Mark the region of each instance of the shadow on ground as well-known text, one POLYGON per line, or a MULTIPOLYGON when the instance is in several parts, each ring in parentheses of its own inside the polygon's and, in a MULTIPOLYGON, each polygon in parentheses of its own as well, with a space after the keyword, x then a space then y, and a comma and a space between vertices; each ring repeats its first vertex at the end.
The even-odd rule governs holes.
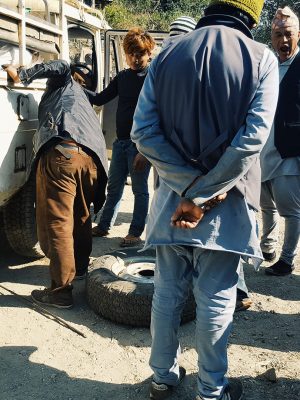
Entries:
MULTIPOLYGON (((148 390, 150 381, 150 377, 142 382, 135 384, 117 384, 88 379, 83 379, 73 378, 65 372, 52 367, 34 362, 31 359, 37 349, 36 347, 16 346, 0 347, 0 365, 1 373, 0 377, 1 397, 6 400, 30 400, 35 399, 52 400, 56 399, 77 400, 91 400, 116 399, 145 400, 149 398, 148 390), (13 380, 7 378, 11 377, 11 369, 17 371, 13 380)), ((248 400, 269 400, 278 399, 299 400, 300 392, 300 384, 299 380, 282 378, 275 383, 268 382, 261 377, 251 378, 244 376, 240 378, 244 385, 245 398, 248 400)), ((176 389, 172 397, 173 400, 193 400, 195 396, 196 384, 196 375, 188 373, 181 386, 176 389)))

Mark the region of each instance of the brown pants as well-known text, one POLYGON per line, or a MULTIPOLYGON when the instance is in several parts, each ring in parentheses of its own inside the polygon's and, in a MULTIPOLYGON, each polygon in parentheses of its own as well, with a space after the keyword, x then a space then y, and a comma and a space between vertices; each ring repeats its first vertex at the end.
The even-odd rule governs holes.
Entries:
POLYGON ((41 156, 37 167, 36 180, 37 201, 36 208, 38 237, 42 250, 50 260, 50 271, 52 283, 52 288, 64 287, 73 280, 76 272, 83 272, 87 270, 92 246, 91 220, 89 208, 98 187, 97 174, 97 168, 92 158, 79 147, 75 146, 71 148, 63 148, 64 155, 54 147, 41 156))

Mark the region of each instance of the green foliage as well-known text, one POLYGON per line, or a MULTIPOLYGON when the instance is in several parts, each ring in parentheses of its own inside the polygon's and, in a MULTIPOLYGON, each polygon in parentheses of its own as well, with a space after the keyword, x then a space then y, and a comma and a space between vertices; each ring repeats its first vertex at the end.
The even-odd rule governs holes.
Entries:
MULTIPOLYGON (((157 30, 168 31, 170 23, 175 20, 178 16, 187 15, 191 16, 197 20, 202 16, 204 8, 208 5, 209 0, 114 0, 113 3, 105 8, 106 18, 113 29, 128 29, 134 26, 138 26, 144 29, 151 30, 157 30)), ((276 10, 279 6, 288 5, 295 11, 300 13, 300 0, 266 0, 259 26, 254 31, 255 38, 260 41, 269 44, 270 40, 270 36, 271 22, 276 10)))
POLYGON ((168 31, 170 23, 180 15, 188 15, 194 17, 196 20, 200 18, 203 10, 207 4, 209 0, 191 0, 189 1, 183 0, 119 0, 114 0, 113 3, 105 8, 105 15, 111 27, 115 29, 128 29, 134 26, 138 26, 148 30, 159 30, 168 31))

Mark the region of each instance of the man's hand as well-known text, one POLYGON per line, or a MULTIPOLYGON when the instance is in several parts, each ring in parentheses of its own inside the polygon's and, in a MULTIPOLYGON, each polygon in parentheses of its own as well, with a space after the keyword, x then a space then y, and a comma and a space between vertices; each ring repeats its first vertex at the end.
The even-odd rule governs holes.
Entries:
POLYGON ((73 77, 74 80, 81 85, 81 86, 86 87, 86 82, 84 78, 77 72, 74 72, 73 77))
POLYGON ((19 83, 20 81, 18 74, 17 68, 11 65, 2 65, 2 68, 7 72, 9 76, 13 79, 14 83, 19 83))
POLYGON ((171 219, 171 225, 175 227, 187 229, 191 229, 196 227, 204 216, 205 211, 207 211, 214 207, 226 199, 227 193, 219 195, 212 199, 204 203, 202 207, 196 205, 190 200, 186 199, 181 201, 171 219))
POLYGON ((219 195, 212 199, 204 203, 205 209, 206 210, 208 210, 214 207, 226 199, 227 195, 227 193, 225 193, 220 195, 219 195))
POLYGON ((190 200, 184 198, 180 203, 171 218, 171 225, 175 227, 186 229, 192 229, 196 227, 203 217, 205 210, 202 208, 196 205, 190 200))
POLYGON ((142 154, 138 153, 135 158, 133 163, 133 167, 134 171, 143 171, 146 167, 148 163, 148 161, 142 154))

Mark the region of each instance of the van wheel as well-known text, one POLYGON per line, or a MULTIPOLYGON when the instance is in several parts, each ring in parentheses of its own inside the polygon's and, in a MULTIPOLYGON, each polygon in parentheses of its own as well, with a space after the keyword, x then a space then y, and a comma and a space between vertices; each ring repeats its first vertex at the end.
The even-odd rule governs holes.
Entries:
POLYGON ((45 257, 38 243, 36 227, 35 206, 35 180, 33 175, 29 180, 23 187, 23 188, 16 193, 5 207, 3 212, 4 220, 4 228, 7 239, 12 249, 18 254, 28 257, 38 258, 45 257))
MULTIPOLYGON (((149 327, 151 316, 151 306, 154 288, 153 281, 155 265, 155 250, 152 249, 139 253, 140 248, 127 248, 115 251, 97 258, 92 264, 91 271, 88 275, 87 282, 87 295, 88 301, 92 309, 98 314, 105 318, 121 324, 143 327, 149 327)), ((182 323, 194 320, 196 307, 193 295, 190 293, 186 304, 182 314, 182 323)))
POLYGON ((0 214, 0 232, 1 254, 5 252, 10 251, 12 250, 10 245, 7 239, 4 228, 4 219, 3 212, 1 209, 0 214))

